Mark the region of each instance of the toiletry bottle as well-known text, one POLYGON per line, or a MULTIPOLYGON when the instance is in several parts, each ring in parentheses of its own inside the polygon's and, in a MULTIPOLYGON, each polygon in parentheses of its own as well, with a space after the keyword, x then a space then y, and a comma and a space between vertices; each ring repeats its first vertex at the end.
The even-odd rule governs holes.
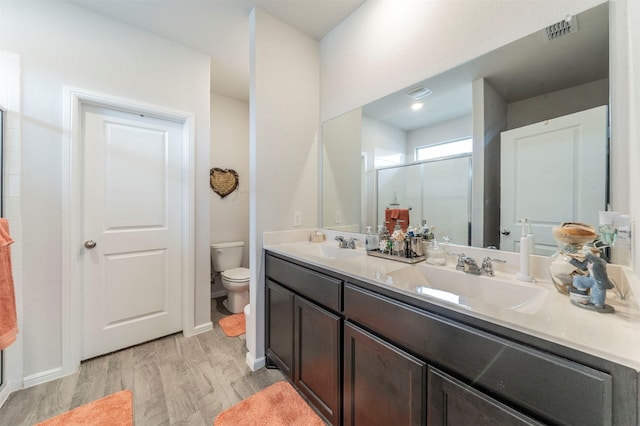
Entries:
POLYGON ((516 274, 516 278, 521 281, 529 282, 533 282, 535 281, 534 277, 529 274, 529 241, 526 234, 526 224, 528 219, 520 219, 522 229, 520 241, 520 272, 516 274))
POLYGON ((379 234, 377 233, 372 233, 370 237, 371 242, 370 247, 372 247, 368 250, 377 250, 379 247, 379 234))
POLYGON ((434 238, 431 242, 427 247, 427 257, 426 262, 430 264, 437 265, 446 265, 446 257, 444 248, 440 244, 438 240, 434 236, 434 238))
POLYGON ((533 233, 532 234, 531 220, 527 218, 527 225, 528 229, 527 238, 529 250, 529 254, 535 254, 535 241, 533 233))
POLYGON ((379 247, 381 252, 384 253, 388 253, 388 246, 390 241, 390 237, 385 222, 385 225, 381 225, 382 229, 382 231, 379 238, 379 247))
POLYGON ((377 249, 380 249, 378 250, 383 251, 382 248, 382 241, 384 233, 385 227, 384 223, 380 225, 378 225, 378 229, 376 234, 377 242, 377 249))
POLYGON ((371 250, 373 249, 372 245, 373 243, 372 239, 371 226, 366 226, 365 245, 365 249, 367 250, 371 250))

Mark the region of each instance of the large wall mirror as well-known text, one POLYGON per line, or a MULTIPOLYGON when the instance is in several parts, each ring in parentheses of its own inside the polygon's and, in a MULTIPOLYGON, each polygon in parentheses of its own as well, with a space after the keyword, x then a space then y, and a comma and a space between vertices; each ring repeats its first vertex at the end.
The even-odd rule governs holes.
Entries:
POLYGON ((539 254, 551 253, 555 247, 550 228, 563 221, 580 221, 597 224, 598 211, 606 208, 608 200, 609 47, 609 6, 605 3, 573 16, 561 17, 548 27, 437 76, 425 80, 336 118, 323 123, 322 227, 330 229, 362 233, 367 225, 374 229, 385 220, 384 209, 391 205, 409 209, 411 225, 430 224, 451 236, 453 243, 518 251, 519 220, 525 217, 531 220, 539 254), (424 160, 415 155, 426 147, 448 147, 448 143, 471 139, 471 152, 449 152, 424 160), (420 109, 411 109, 414 103, 422 104, 420 109))

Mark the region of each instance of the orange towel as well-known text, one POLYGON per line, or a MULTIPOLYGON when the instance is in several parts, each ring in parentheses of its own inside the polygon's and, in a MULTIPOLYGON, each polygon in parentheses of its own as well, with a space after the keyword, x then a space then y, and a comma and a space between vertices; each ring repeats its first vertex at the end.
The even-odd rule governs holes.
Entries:
POLYGON ((8 219, 0 218, 0 350, 6 348, 14 342, 18 331, 17 326, 17 322, 14 285, 12 272, 11 261, 10 245, 14 242, 9 233, 8 219))
POLYGON ((394 208, 392 209, 387 208, 385 211, 385 219, 387 228, 390 234, 392 234, 395 228, 396 222, 398 220, 404 221, 400 223, 401 228, 405 233, 409 225, 409 209, 394 208))

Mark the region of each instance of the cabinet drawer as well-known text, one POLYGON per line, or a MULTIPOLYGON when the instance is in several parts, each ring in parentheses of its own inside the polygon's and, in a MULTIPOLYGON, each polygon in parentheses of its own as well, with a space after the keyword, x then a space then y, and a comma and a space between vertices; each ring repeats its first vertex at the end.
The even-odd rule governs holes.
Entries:
POLYGON ((342 307, 341 303, 342 287, 342 281, 314 271, 304 268, 273 256, 267 254, 266 257, 265 267, 266 275, 273 280, 301 295, 323 306, 336 312, 340 312, 342 307))
POLYGON ((519 409, 550 423, 582 425, 596 424, 609 425, 612 421, 612 389, 611 376, 602 372, 475 329, 426 312, 347 283, 344 292, 344 309, 345 317, 383 336, 432 363, 451 371, 475 387, 507 401, 519 409))

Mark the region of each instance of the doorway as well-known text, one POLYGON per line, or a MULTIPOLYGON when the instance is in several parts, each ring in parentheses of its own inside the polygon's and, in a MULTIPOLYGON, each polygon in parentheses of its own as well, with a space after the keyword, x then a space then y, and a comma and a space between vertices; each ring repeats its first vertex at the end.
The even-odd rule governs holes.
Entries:
POLYGON ((193 329, 193 223, 193 115, 69 88, 65 92, 65 112, 69 114, 69 137, 65 152, 69 165, 67 204, 68 208, 63 215, 63 373, 73 372, 82 360, 179 331, 193 329))
POLYGON ((535 254, 552 255, 558 246, 553 238, 552 228, 566 222, 576 221, 591 224, 598 224, 598 211, 606 209, 607 202, 608 118, 608 106, 594 108, 503 132, 501 138, 501 232, 500 249, 519 252, 520 219, 528 217, 531 221, 531 230, 535 238, 535 254))

